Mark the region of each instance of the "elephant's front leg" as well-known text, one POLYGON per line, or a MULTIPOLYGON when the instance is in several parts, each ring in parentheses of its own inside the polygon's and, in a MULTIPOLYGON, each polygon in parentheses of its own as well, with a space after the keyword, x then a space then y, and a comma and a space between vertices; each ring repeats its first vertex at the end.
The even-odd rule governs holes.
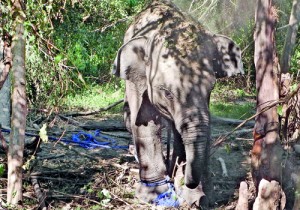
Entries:
POLYGON ((151 202, 160 194, 168 190, 168 186, 165 181, 167 172, 162 151, 161 136, 161 117, 159 113, 150 102, 146 91, 141 95, 129 82, 126 86, 126 93, 130 110, 130 117, 131 129, 135 145, 140 168, 139 170, 141 182, 138 183, 136 190, 136 196, 145 202, 151 202))

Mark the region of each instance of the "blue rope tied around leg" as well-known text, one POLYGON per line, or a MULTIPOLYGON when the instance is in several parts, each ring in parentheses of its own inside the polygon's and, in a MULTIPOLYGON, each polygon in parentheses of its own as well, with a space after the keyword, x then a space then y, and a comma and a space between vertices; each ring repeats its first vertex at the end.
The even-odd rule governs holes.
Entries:
POLYGON ((153 203, 158 206, 173 207, 179 207, 180 205, 180 201, 179 203, 178 197, 175 191, 174 185, 170 183, 168 183, 168 185, 169 189, 166 192, 159 194, 155 200, 153 200, 153 203))
POLYGON ((155 182, 151 182, 141 181, 141 185, 142 184, 147 187, 155 187, 160 186, 166 184, 168 185, 168 190, 158 195, 157 198, 152 201, 153 204, 158 206, 173 207, 179 207, 180 205, 177 194, 176 195, 175 189, 173 183, 170 182, 170 178, 168 176, 163 180, 162 180, 155 182))

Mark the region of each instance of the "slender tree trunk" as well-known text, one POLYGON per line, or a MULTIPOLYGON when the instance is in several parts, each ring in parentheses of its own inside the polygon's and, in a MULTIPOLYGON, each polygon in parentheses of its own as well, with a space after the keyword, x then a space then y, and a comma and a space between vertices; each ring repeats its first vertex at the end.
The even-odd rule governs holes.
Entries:
POLYGON ((24 5, 24 2, 19 0, 12 0, 13 5, 14 27, 14 33, 12 47, 12 88, 13 86, 12 95, 12 116, 11 129, 10 142, 8 156, 8 176, 7 199, 8 203, 16 204, 22 200, 22 175, 23 155, 25 135, 26 117, 27 109, 25 89, 25 50, 24 27, 25 14, 22 8, 21 4, 24 5))
MULTIPOLYGON (((11 103, 10 97, 11 93, 10 89, 11 87, 10 76, 5 76, 7 77, 2 87, 0 86, 0 124, 3 126, 10 127, 10 111, 11 103)), ((0 75, 1 79, 3 75, 7 74, 10 68, 10 48, 7 43, 2 39, 0 39, 0 75)), ((4 80, 4 75, 3 78, 4 80)))
MULTIPOLYGON (((254 61, 256 69, 257 106, 257 112, 260 113, 265 108, 271 105, 271 104, 279 99, 279 90, 277 66, 275 66, 275 45, 274 36, 276 17, 274 13, 275 10, 272 6, 272 0, 257 0, 255 15, 256 26, 256 30, 254 35, 255 43, 254 61)), ((257 191, 260 181, 263 179, 270 181, 272 180, 281 181, 281 163, 283 150, 281 146, 278 133, 279 123, 277 111, 277 107, 273 107, 257 116, 254 128, 254 141, 251 160, 252 168, 252 175, 257 191)))
POLYGON ((289 21, 289 24, 285 41, 283 50, 280 61, 281 73, 284 73, 282 74, 288 73, 290 67, 290 63, 293 50, 296 42, 296 38, 298 30, 298 25, 300 21, 300 0, 293 0, 293 4, 289 21))

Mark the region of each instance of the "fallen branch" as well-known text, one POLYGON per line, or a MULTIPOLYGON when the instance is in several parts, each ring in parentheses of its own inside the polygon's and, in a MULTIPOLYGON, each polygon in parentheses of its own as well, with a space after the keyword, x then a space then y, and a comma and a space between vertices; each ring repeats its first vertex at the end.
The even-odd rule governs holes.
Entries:
POLYGON ((36 177, 31 177, 31 181, 36 195, 39 202, 39 209, 46 210, 47 208, 45 202, 46 195, 42 192, 39 186, 38 181, 36 177))
POLYGON ((64 116, 74 116, 72 117, 79 116, 85 116, 97 114, 100 112, 106 111, 114 107, 123 102, 125 101, 122 99, 112 104, 107 107, 98 109, 98 110, 91 111, 79 112, 72 112, 64 114, 64 116))
MULTIPOLYGON (((211 117, 212 123, 223 123, 231 125, 238 125, 244 122, 244 120, 236 119, 226 118, 214 116, 211 117)), ((250 126, 254 126, 255 122, 253 121, 248 121, 242 125, 250 126)))

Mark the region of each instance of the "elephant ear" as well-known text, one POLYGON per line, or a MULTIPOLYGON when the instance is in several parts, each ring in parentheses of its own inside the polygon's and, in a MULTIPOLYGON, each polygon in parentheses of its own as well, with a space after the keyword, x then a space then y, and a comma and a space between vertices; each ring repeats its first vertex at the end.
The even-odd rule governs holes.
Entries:
POLYGON ((112 71, 112 75, 113 74, 123 79, 128 80, 129 80, 135 83, 138 81, 145 80, 146 74, 145 67, 146 69, 146 63, 148 59, 148 56, 146 50, 146 45, 147 39, 144 37, 135 37, 137 38, 133 38, 123 45, 118 51, 117 55, 115 59, 114 64, 112 71))
POLYGON ((219 69, 215 72, 217 78, 225 77, 229 77, 238 74, 244 74, 243 66, 241 58, 241 51, 239 47, 234 41, 227 37, 222 35, 214 35, 213 37, 215 42, 217 45, 218 50, 221 57, 221 69, 219 69))

